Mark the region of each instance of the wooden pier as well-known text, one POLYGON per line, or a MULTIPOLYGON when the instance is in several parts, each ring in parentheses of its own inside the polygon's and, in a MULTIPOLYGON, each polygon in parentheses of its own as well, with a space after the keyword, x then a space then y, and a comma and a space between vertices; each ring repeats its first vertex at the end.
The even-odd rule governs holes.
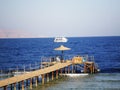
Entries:
POLYGON ((46 67, 46 68, 34 71, 33 71, 29 73, 24 74, 16 76, 3 80, 0 81, 0 87, 3 87, 4 90, 7 90, 7 86, 9 85, 13 85, 14 86, 14 90, 16 90, 16 83, 17 83, 21 82, 22 84, 22 90, 24 90, 24 82, 25 80, 29 80, 30 82, 30 89, 32 89, 32 78, 36 78, 35 84, 36 83, 35 85, 37 86, 38 85, 37 80, 38 76, 42 76, 42 84, 44 84, 45 73, 46 75, 47 73, 47 81, 49 81, 49 73, 53 72, 52 73, 52 80, 54 79, 54 74, 53 73, 56 72, 56 80, 58 77, 58 70, 62 69, 72 64, 72 62, 68 62, 62 63, 58 62, 52 66, 46 67))
MULTIPOLYGON (((29 87, 31 90, 33 86, 32 82, 34 77, 35 81, 35 85, 37 88, 38 82, 38 77, 41 76, 42 78, 42 84, 41 82, 42 86, 45 82, 45 75, 48 83, 50 80, 50 73, 52 73, 51 79, 54 80, 54 78, 58 79, 59 73, 61 74, 63 73, 62 71, 63 69, 65 74, 70 73, 70 69, 70 65, 72 65, 72 67, 74 67, 75 64, 84 64, 84 73, 95 73, 95 67, 94 62, 81 62, 81 58, 75 58, 71 61, 72 60, 67 60, 66 62, 62 62, 61 64, 61 62, 57 62, 53 64, 52 65, 52 66, 45 67, 45 68, 34 71, 24 74, 16 76, 2 80, 0 80, 0 88, 4 88, 2 89, 7 90, 7 88, 10 84, 11 85, 11 89, 14 88, 14 90, 16 90, 17 83, 21 83, 21 86, 22 90, 24 90, 25 86, 24 85, 25 81, 28 82, 29 80, 29 87)), ((74 68, 72 68, 72 71, 71 72, 73 73, 75 72, 74 68)), ((27 82, 26 86, 28 84, 27 82)))

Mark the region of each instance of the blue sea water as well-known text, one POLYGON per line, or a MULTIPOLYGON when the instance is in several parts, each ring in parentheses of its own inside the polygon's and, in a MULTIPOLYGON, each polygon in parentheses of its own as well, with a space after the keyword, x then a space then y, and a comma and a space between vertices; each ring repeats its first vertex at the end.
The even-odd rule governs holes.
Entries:
MULTIPOLYGON (((17 67, 22 68, 24 64, 25 65, 33 64, 42 62, 41 61, 41 57, 44 56, 48 56, 59 55, 62 53, 59 51, 54 51, 54 48, 58 47, 62 44, 72 49, 64 52, 64 56, 71 55, 90 55, 94 56, 96 64, 97 62, 101 71, 100 72, 100 73, 93 75, 89 75, 85 77, 64 77, 55 81, 48 83, 42 86, 40 85, 36 88, 33 89, 36 90, 62 90, 60 89, 67 90, 120 90, 120 44, 120 36, 118 37, 73 37, 69 38, 68 36, 68 42, 66 43, 54 43, 54 38, 33 38, 13 39, 0 39, 0 70, 7 70, 11 68, 15 68, 17 67)), ((28 90, 28 88, 24 88, 27 90, 28 90)))
POLYGON ((15 68, 18 66, 26 65, 37 62, 37 63, 40 62, 42 56, 47 56, 58 55, 62 53, 58 51, 54 51, 54 48, 58 47, 62 44, 72 49, 63 53, 66 55, 87 55, 93 55, 95 59, 95 62, 97 62, 101 71, 101 72, 108 73, 119 73, 120 71, 120 37, 75 37, 73 38, 68 38, 68 42, 66 43, 54 43, 54 38, 33 38, 15 39, 0 39, 0 69, 4 69, 5 70, 11 68, 15 68))

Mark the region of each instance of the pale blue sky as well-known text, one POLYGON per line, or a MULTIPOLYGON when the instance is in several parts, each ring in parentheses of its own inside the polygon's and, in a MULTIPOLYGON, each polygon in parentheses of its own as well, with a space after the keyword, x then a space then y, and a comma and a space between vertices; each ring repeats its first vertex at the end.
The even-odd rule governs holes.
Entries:
POLYGON ((61 36, 70 37, 93 36, 120 36, 120 0, 0 0, 0 37, 48 37, 52 37, 61 36))

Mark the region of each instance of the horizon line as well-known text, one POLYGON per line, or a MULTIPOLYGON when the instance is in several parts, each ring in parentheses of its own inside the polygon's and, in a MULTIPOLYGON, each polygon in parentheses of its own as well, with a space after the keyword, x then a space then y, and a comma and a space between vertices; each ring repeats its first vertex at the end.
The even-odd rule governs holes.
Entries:
MULTIPOLYGON (((21 39, 34 38, 50 38, 61 37, 65 37, 66 36, 62 36, 48 36, 50 37, 47 36, 43 37, 0 37, 0 39, 21 39)), ((120 36, 110 35, 104 35, 102 36, 67 36, 66 37, 66 38, 71 38, 82 37, 80 38, 85 37, 120 37, 120 36)))

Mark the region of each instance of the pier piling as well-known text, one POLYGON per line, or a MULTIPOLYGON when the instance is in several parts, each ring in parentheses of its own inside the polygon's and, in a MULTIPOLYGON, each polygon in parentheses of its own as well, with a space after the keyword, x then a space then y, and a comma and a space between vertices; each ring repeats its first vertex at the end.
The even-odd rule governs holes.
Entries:
POLYGON ((11 83, 10 88, 12 90, 12 85, 11 83))
POLYGON ((47 82, 49 82, 49 73, 47 73, 47 82))
POLYGON ((20 82, 18 82, 18 90, 22 89, 21 88, 20 84, 22 83, 20 82))
POLYGON ((56 70, 56 79, 58 79, 58 70, 56 70))
POLYGON ((88 62, 84 63, 84 73, 91 73, 91 74, 95 73, 95 67, 94 62, 88 62))
POLYGON ((36 76, 35 81, 35 85, 37 88, 38 84, 38 76, 36 76))
POLYGON ((4 86, 4 90, 7 90, 7 86, 4 86))
POLYGON ((30 78, 30 89, 32 89, 32 78, 30 78))
POLYGON ((22 90, 24 90, 24 79, 22 82, 22 90))
POLYGON ((65 67, 65 74, 67 74, 67 67, 65 67))
POLYGON ((27 87, 29 83, 28 82, 28 78, 26 81, 26 85, 27 87))
POLYGON ((74 65, 72 63, 72 73, 74 73, 74 65))
POLYGON ((52 80, 54 80, 54 71, 52 71, 52 80))
POLYGON ((68 66, 68 73, 70 73, 70 66, 68 66))
POLYGON ((44 74, 40 75, 42 76, 42 84, 43 86, 45 82, 44 81, 44 74))
POLYGON ((14 90, 16 90, 16 83, 14 83, 14 90))
POLYGON ((62 74, 62 67, 60 70, 60 74, 62 74))

